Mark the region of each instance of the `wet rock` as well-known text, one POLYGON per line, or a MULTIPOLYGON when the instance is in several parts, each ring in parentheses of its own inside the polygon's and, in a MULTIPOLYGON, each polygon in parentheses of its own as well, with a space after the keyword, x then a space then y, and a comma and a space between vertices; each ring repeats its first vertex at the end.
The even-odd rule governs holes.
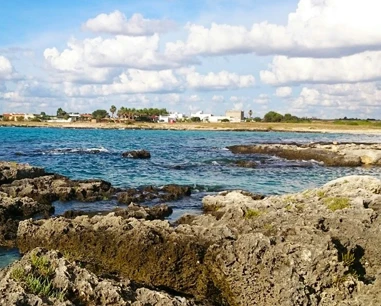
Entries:
POLYGON ((64 305, 68 306, 73 305, 108 305, 121 306, 125 305, 136 306, 150 305, 189 306, 195 305, 194 302, 185 298, 171 295, 162 291, 156 291, 133 284, 127 279, 110 278, 98 277, 89 271, 78 266, 75 262, 71 262, 56 251, 47 251, 43 249, 37 248, 7 269, 2 272, 0 283, 0 305, 64 305), (32 286, 32 278, 35 283, 43 284, 45 290, 39 290, 37 286, 32 286), (49 284, 49 288, 45 287, 49 284))
POLYGON ((148 186, 136 189, 132 188, 119 193, 117 195, 118 202, 122 204, 139 203, 147 202, 155 200, 166 201, 174 201, 180 199, 185 196, 191 196, 191 188, 188 186, 183 186, 171 184, 172 185, 166 185, 162 187, 148 186))
POLYGON ((32 199, 27 197, 19 198, 20 197, 12 198, 8 197, 5 193, 0 193, 0 246, 14 247, 15 243, 16 235, 18 227, 19 221, 37 214, 46 214, 48 215, 54 211, 54 209, 51 205, 38 203, 32 199))
POLYGON ((115 210, 115 216, 120 216, 124 218, 132 218, 150 220, 163 220, 168 217, 173 213, 173 209, 168 206, 164 204, 156 205, 152 207, 138 205, 133 203, 132 203, 125 209, 121 209, 115 210))
POLYGON ((127 158, 140 159, 147 159, 151 158, 151 155, 149 151, 143 150, 137 150, 135 151, 129 151, 122 153, 122 156, 127 158))
POLYGON ((227 149, 236 154, 268 154, 291 160, 313 160, 322 162, 327 166, 350 166, 373 165, 381 165, 381 144, 349 143, 335 143, 321 143, 299 144, 294 143, 290 144, 271 144, 245 145, 231 146, 227 149))
POLYGON ((368 176, 351 176, 332 181, 319 188, 293 194, 256 199, 252 194, 239 191, 222 192, 217 195, 204 197, 203 205, 214 209, 218 215, 209 214, 183 218, 173 227, 168 221, 150 221, 116 216, 116 212, 103 216, 80 216, 73 219, 57 218, 46 220, 25 220, 20 223, 17 236, 18 245, 23 253, 39 245, 69 253, 76 259, 85 262, 89 268, 98 273, 117 273, 148 287, 165 288, 214 305, 286 305, 314 305, 318 306, 345 305, 377 305, 381 297, 381 220, 378 214, 381 203, 381 180, 368 176))
POLYGON ((85 202, 92 202, 102 200, 110 197, 115 192, 110 183, 100 180, 71 180, 66 177, 58 175, 51 175, 28 179, 15 180, 10 184, 5 184, 0 186, 0 191, 7 193, 10 197, 22 197, 27 196, 41 203, 51 203, 56 200, 67 201, 74 200, 74 199, 85 202))
POLYGON ((232 164, 238 167, 245 168, 255 168, 257 167, 257 163, 253 161, 245 160, 236 160, 238 161, 234 161, 232 164))
POLYGON ((4 184, 8 184, 14 181, 14 180, 18 180, 26 178, 33 178, 45 175, 46 174, 43 168, 35 167, 31 166, 27 164, 21 164, 14 162, 8 162, 0 161, 0 185, 4 184))

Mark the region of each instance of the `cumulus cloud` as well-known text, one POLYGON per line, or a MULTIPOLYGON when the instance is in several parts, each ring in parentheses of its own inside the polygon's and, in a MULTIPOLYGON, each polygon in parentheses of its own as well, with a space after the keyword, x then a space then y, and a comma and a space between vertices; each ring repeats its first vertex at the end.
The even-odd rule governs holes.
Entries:
POLYGON ((212 101, 214 102, 221 103, 225 101, 225 100, 224 96, 220 95, 215 95, 212 97, 212 101))
POLYGON ((193 71, 186 75, 186 80, 189 87, 196 90, 222 90, 233 89, 246 88, 251 87, 255 85, 255 80, 254 76, 250 75, 239 75, 235 73, 230 73, 226 71, 222 71, 218 73, 211 72, 206 75, 202 75, 194 71, 193 71))
POLYGON ((109 14, 100 14, 94 18, 87 21, 82 27, 84 29, 96 33, 106 33, 119 35, 136 36, 149 36, 158 33, 165 33, 175 28, 175 22, 168 20, 162 20, 146 19, 140 14, 133 14, 129 20, 121 11, 117 10, 109 14))
POLYGON ((255 24, 249 29, 242 26, 234 26, 226 24, 213 24, 209 27, 193 24, 187 26, 189 33, 186 41, 179 41, 172 43, 167 43, 166 50, 167 54, 174 56, 217 55, 252 53, 260 55, 270 55, 274 54, 301 57, 339 57, 369 50, 381 50, 381 33, 378 29, 381 25, 381 20, 378 13, 381 8, 381 2, 373 0, 354 1, 342 0, 300 0, 296 11, 288 15, 288 22, 286 26, 264 22, 255 24))
POLYGON ((270 100, 270 99, 269 95, 265 94, 260 94, 257 98, 253 99, 253 102, 257 104, 268 104, 270 100))
POLYGON ((292 94, 292 88, 290 87, 279 87, 278 89, 277 87, 275 94, 277 97, 284 98, 290 97, 292 94))
POLYGON ((0 80, 3 80, 11 78, 13 71, 13 67, 10 61, 5 57, 0 55, 0 80))
POLYGON ((368 51, 361 53, 344 57, 338 59, 334 58, 325 59, 305 58, 290 58, 283 56, 275 56, 269 70, 265 70, 260 72, 261 79, 264 83, 272 85, 277 85, 297 83, 331 83, 360 82, 377 80, 381 78, 381 72, 379 68, 381 64, 381 51, 368 51))
POLYGON ((179 65, 173 61, 166 58, 158 52, 159 44, 159 36, 156 34, 149 37, 140 37, 116 36, 112 38, 105 39, 100 37, 89 39, 81 40, 72 40, 68 42, 68 47, 61 52, 56 48, 49 48, 44 50, 44 58, 50 67, 59 72, 72 75, 73 81, 82 79, 97 82, 103 82, 108 79, 113 70, 118 68, 151 69, 164 69, 174 67, 179 67, 179 65))
POLYGON ((303 87, 298 97, 292 100, 291 108, 293 113, 309 114, 313 116, 324 118, 337 118, 351 115, 354 117, 379 117, 381 114, 381 86, 377 83, 374 82, 370 83, 343 84, 325 85, 316 85, 308 87, 303 87))

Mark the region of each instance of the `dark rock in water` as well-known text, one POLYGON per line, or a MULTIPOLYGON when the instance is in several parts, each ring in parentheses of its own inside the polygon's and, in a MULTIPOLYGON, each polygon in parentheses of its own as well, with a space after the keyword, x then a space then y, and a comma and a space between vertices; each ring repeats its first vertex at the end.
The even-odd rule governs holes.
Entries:
POLYGON ((245 160, 236 160, 238 161, 235 161, 232 163, 238 167, 247 168, 255 168, 257 167, 257 163, 253 161, 245 160))
POLYGON ((24 219, 31 217, 37 214, 46 214, 48 215, 54 212, 54 206, 47 204, 39 203, 30 198, 26 197, 21 198, 19 197, 13 198, 9 198, 7 194, 0 192, 0 246, 14 246, 19 222, 24 219))
POLYGON ((170 216, 173 212, 172 208, 164 204, 157 205, 152 207, 142 206, 132 203, 125 209, 118 209, 114 211, 115 216, 120 216, 124 218, 132 218, 150 220, 162 220, 170 216))
POLYGON ((137 150, 135 151, 129 151, 122 153, 123 158, 124 157, 136 159, 147 159, 151 158, 151 153, 145 150, 137 150))
POLYGON ((84 211, 72 210, 67 210, 69 211, 65 211, 62 216, 65 218, 72 219, 79 216, 87 215, 89 214, 84 211))
POLYGON ((117 194, 118 202, 122 204, 139 203, 147 202, 155 200, 155 199, 163 201, 174 201, 180 199, 185 196, 191 196, 191 188, 188 186, 183 186, 172 184, 170 185, 166 185, 162 187, 146 186, 145 187, 136 189, 134 188, 123 191, 117 194))
POLYGON ((48 251, 40 248, 36 248, 10 267, 0 272, 0 297, 1 305, 37 305, 41 306, 48 305, 60 305, 73 306, 77 305, 124 306, 160 305, 165 306, 192 306, 196 305, 192 300, 174 296, 162 291, 157 291, 139 286, 127 279, 99 277, 65 257, 57 251, 48 251), (42 284, 41 289, 50 286, 47 290, 38 290, 37 286, 30 288, 31 279, 36 284, 42 284))
POLYGON ((0 161, 0 185, 4 184, 8 184, 14 181, 14 180, 18 180, 26 178, 33 178, 41 176, 46 175, 45 170, 42 168, 37 167, 33 167, 27 164, 19 164, 15 162, 6 162, 0 161))

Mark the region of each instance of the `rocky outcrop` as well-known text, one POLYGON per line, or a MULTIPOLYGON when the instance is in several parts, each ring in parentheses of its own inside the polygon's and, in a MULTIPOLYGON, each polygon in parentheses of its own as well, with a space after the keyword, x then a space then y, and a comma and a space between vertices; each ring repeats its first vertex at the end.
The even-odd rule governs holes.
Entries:
POLYGON ((34 221, 30 220, 21 222, 18 231, 18 245, 23 253, 39 246, 61 250, 84 262, 96 273, 104 271, 117 273, 146 286, 166 289, 172 292, 178 292, 215 305, 317 305, 322 306, 343 305, 378 305, 381 298, 381 242, 379 213, 381 206, 381 181, 373 177, 361 176, 351 176, 330 182, 320 188, 283 196, 272 196, 260 199, 240 191, 225 192, 204 198, 203 202, 208 214, 181 218, 175 227, 166 221, 126 219, 113 213, 106 216, 81 216, 71 220, 60 218, 34 221))
POLYGON ((27 164, 21 164, 14 162, 6 162, 0 161, 0 185, 5 184, 11 183, 15 180, 18 180, 26 178, 33 178, 45 175, 46 174, 43 168, 35 167, 31 166, 27 164))
POLYGON ((26 197, 20 198, 21 197, 10 198, 7 194, 0 192, 0 246, 14 247, 15 243, 16 235, 19 221, 37 214, 46 215, 50 214, 54 210, 52 206, 47 204, 39 203, 30 198, 26 197))
POLYGON ((58 175, 48 175, 30 179, 15 180, 10 184, 4 184, 0 186, 0 190, 12 197, 29 197, 41 203, 51 203, 56 200, 67 201, 74 200, 74 199, 85 202, 93 202, 109 198, 115 192, 110 183, 100 180, 85 180, 79 181, 75 180, 71 180, 66 177, 58 175))
POLYGON ((381 166, 381 144, 349 143, 332 143, 288 144, 269 144, 247 145, 230 146, 228 149, 235 154, 267 154, 291 160, 313 160, 322 162, 327 166, 349 166, 374 165, 381 166))
POLYGON ((191 188, 188 186, 183 186, 172 184, 170 185, 166 185, 162 187, 147 186, 140 188, 132 188, 118 193, 117 196, 118 202, 122 204, 139 203, 147 202, 155 200, 166 201, 172 201, 180 199, 185 196, 191 196, 191 188))
POLYGON ((189 306, 196 305, 194 302, 183 297, 173 296, 161 291, 156 291, 139 286, 126 279, 99 277, 65 258, 60 253, 37 248, 25 256, 6 270, 0 272, 0 305, 29 305, 33 306, 56 305, 68 306, 75 305, 92 306, 90 305, 127 306, 159 305, 164 306, 189 306))
POLYGON ((122 153, 122 156, 127 158, 140 159, 150 159, 151 157, 151 155, 149 151, 143 150, 135 150, 133 151, 129 151, 122 153))

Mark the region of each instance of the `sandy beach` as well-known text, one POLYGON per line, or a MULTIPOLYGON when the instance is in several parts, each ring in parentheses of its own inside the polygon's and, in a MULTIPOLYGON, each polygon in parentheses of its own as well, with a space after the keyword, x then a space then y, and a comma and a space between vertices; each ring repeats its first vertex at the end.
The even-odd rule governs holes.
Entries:
POLYGON ((293 123, 276 123, 254 122, 228 123, 198 123, 180 122, 172 124, 136 122, 131 123, 105 122, 96 123, 88 122, 57 123, 37 122, 28 122, 2 121, 0 126, 29 127, 65 128, 90 129, 142 129, 165 130, 199 130, 222 131, 261 131, 268 132, 272 131, 283 132, 309 132, 332 133, 370 134, 381 134, 381 127, 374 127, 366 125, 340 125, 329 122, 293 123))

